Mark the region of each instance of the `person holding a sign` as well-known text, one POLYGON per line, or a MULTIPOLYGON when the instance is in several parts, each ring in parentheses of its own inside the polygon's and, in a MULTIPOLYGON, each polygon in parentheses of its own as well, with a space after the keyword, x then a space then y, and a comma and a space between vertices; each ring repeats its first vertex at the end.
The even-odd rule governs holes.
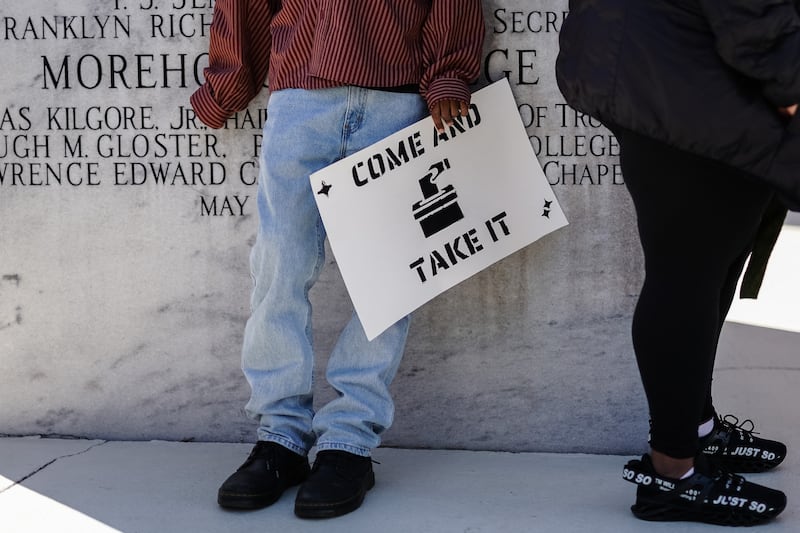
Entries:
POLYGON ((312 403, 313 348, 309 294, 323 267, 325 233, 313 195, 327 192, 311 190, 309 175, 423 118, 429 110, 437 129, 469 111, 469 83, 478 77, 485 28, 480 0, 282 0, 216 0, 210 34, 209 63, 204 84, 190 99, 199 120, 218 129, 236 112, 245 108, 262 88, 269 72, 269 115, 264 128, 258 189, 259 227, 251 258, 254 287, 243 346, 243 371, 253 391, 245 411, 258 422, 257 443, 245 463, 223 483, 218 492, 218 504, 227 508, 254 509, 272 505, 288 487, 299 484, 294 513, 303 518, 326 518, 356 510, 375 481, 370 454, 393 419, 393 402, 388 389, 400 362, 408 330, 407 316, 369 343, 355 313, 341 333, 327 363, 327 379, 338 395, 315 413, 312 403), (310 470, 307 455, 313 445, 317 451, 314 467, 310 470))
POLYGON ((600 120, 614 131, 620 141, 622 172, 636 209, 646 275, 633 320, 633 344, 651 415, 650 453, 625 465, 624 478, 638 485, 633 513, 643 520, 685 520, 746 526, 770 520, 783 511, 787 499, 782 492, 749 482, 733 472, 761 472, 776 467, 787 455, 784 443, 755 436, 752 422, 717 416, 711 393, 712 373, 719 335, 746 261, 751 258, 743 282, 743 296, 755 297, 766 262, 788 208, 800 209, 800 120, 796 117, 800 95, 800 19, 797 0, 571 0, 569 17, 562 29, 556 70, 559 86, 569 105, 600 120))

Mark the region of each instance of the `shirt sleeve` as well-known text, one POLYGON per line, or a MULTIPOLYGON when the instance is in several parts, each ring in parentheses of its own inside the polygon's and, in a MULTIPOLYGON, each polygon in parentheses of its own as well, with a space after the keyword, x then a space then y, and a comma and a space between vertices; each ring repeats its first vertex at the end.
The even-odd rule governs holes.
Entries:
POLYGON ((190 102, 198 117, 203 123, 212 128, 221 128, 227 119, 236 112, 246 108, 249 103, 260 91, 267 76, 271 46, 270 24, 273 14, 270 2, 265 0, 216 0, 210 31, 210 37, 208 67, 204 70, 205 82, 190 98, 190 102))
POLYGON ((718 52, 726 63, 744 75, 761 83, 765 97, 777 106, 788 106, 800 102, 800 18, 794 0, 700 0, 701 7, 716 38, 718 52))
POLYGON ((481 0, 433 0, 430 12, 423 28, 424 71, 420 83, 420 91, 430 107, 441 100, 450 99, 469 102, 471 94, 468 85, 477 79, 479 74, 485 31, 481 0))

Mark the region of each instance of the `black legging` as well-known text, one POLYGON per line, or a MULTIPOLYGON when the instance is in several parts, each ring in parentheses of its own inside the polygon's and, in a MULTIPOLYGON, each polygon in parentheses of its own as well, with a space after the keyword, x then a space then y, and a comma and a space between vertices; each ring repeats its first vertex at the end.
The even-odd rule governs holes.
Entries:
POLYGON ((662 143, 625 131, 618 131, 623 175, 636 209, 639 232, 645 259, 645 280, 633 318, 633 344, 650 411, 652 448, 675 458, 694 457, 698 451, 697 425, 715 415, 711 394, 712 372, 721 329, 733 299, 737 283, 771 194, 767 187, 743 173, 722 164, 672 148, 662 143))

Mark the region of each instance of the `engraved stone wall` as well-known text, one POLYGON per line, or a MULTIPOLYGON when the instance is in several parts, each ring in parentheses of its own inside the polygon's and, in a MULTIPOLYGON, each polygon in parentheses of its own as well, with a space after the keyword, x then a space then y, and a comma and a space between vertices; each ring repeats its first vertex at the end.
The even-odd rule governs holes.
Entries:
MULTIPOLYGON (((188 98, 202 80, 213 4, 212 0, 36 0, 5 4, 0 12, 0 270, 0 434, 71 435, 118 439, 253 441, 255 425, 242 414, 249 391, 238 366, 241 338, 249 307, 248 255, 256 229, 255 186, 267 91, 219 130, 206 130, 189 109, 188 98)), ((484 0, 487 37, 481 86, 506 75, 510 81, 533 146, 571 224, 442 295, 415 313, 406 355, 393 388, 397 404, 396 423, 385 436, 387 446, 622 453, 640 449, 645 409, 629 341, 629 322, 641 278, 641 260, 630 204, 619 169, 617 141, 600 124, 567 108, 556 87, 553 68, 567 0, 484 0)), ((352 309, 330 253, 329 264, 313 292, 318 360, 318 401, 330 398, 323 374, 326 356, 352 309)))

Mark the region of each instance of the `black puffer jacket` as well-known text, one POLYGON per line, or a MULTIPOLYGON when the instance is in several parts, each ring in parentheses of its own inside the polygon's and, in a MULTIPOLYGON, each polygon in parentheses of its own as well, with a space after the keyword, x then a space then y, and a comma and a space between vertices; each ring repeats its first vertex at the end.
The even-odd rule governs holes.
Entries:
POLYGON ((800 102, 800 31, 799 0, 570 0, 570 13, 560 35, 560 49, 556 71, 559 88, 570 105, 610 125, 614 124, 673 146, 726 163, 755 175, 773 186, 792 209, 800 209, 800 115, 789 123, 776 110, 800 102))

